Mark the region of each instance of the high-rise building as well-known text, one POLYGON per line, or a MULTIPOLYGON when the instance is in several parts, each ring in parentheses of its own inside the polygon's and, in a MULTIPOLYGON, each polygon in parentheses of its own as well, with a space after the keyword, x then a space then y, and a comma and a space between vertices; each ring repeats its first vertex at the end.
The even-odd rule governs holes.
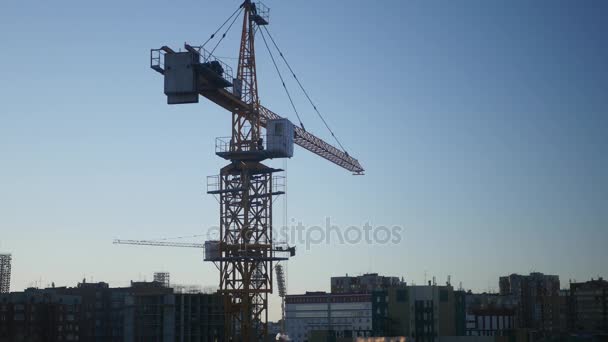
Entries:
POLYGON ((499 282, 500 294, 504 296, 510 296, 517 300, 518 306, 516 310, 517 322, 517 327, 529 329, 540 332, 556 332, 560 330, 560 283, 558 275, 547 275, 535 272, 528 275, 523 275, 513 274, 499 278, 499 282))
POLYGON ((79 323, 83 317, 81 309, 81 300, 80 296, 64 295, 45 290, 31 288, 21 292, 8 293, 0 294, 0 341, 81 341, 80 336, 79 323))
POLYGON ((130 287, 118 288, 112 288, 105 282, 91 283, 83 280, 77 287, 62 287, 46 289, 46 291, 63 295, 73 295, 82 299, 81 318, 79 322, 80 341, 90 342, 105 341, 121 341, 150 340, 156 336, 174 336, 174 298, 172 289, 163 287, 159 282, 132 282, 130 287))
POLYGON ((11 254, 0 254, 0 293, 10 293, 11 270, 11 263, 12 259, 11 254))
POLYGON ((580 333, 608 333, 608 281, 601 278, 581 283, 570 283, 571 312, 569 325, 573 331, 580 333))
POLYGON ((223 341, 225 319, 224 312, 224 297, 216 294, 192 293, 175 293, 175 341, 223 341))
POLYGON ((390 276, 381 276, 376 273, 372 273, 368 274, 364 274, 359 276, 349 276, 331 277, 331 293, 335 294, 342 293, 346 293, 350 294, 355 293, 371 293, 375 290, 388 289, 386 288, 397 286, 403 283, 398 277, 390 276))

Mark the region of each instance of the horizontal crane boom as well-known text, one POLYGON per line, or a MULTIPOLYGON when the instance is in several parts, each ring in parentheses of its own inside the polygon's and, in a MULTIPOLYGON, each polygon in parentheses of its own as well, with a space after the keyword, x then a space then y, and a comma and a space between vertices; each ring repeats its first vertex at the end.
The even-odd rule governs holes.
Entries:
MULTIPOLYGON (((302 128, 294 125, 295 131, 294 143, 355 174, 361 174, 365 171, 358 160, 352 157, 347 153, 337 148, 318 137, 308 132, 302 128)), ((252 106, 246 103, 238 96, 224 88, 217 88, 206 86, 198 86, 199 94, 232 113, 237 113, 240 115, 250 117, 252 114, 252 106)), ((163 56, 167 54, 173 54, 175 51, 167 47, 161 47, 163 48, 151 50, 151 68, 161 74, 165 74, 163 56)), ((266 127, 267 120, 279 119, 283 118, 260 104, 259 110, 256 114, 260 116, 260 123, 262 127, 266 127)), ((203 47, 196 47, 186 44, 184 48, 194 54, 197 54, 204 59, 201 53, 203 47)), ((204 53, 207 59, 211 57, 204 53)))
POLYGON ((161 241, 139 240, 123 240, 116 239, 112 242, 115 244, 141 245, 150 246, 174 247, 197 248, 204 249, 204 244, 194 243, 189 243, 171 242, 161 241))

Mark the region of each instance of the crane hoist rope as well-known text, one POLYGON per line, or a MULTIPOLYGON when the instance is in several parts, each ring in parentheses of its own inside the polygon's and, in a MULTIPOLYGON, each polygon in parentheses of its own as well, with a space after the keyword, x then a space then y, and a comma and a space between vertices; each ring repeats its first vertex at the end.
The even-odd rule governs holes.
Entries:
MULTIPOLYGON (((286 65, 302 91, 315 111, 337 143, 339 145, 346 155, 348 155, 348 153, 327 122, 318 109, 299 79, 290 65, 266 26, 262 26, 263 30, 265 30, 268 36, 275 47, 279 53, 280 56, 286 65)), ((261 36, 264 37, 264 35, 261 36)))
POLYGON ((239 15, 235 16, 233 20, 222 36, 211 51, 210 54, 213 55, 213 54, 219 45, 223 40, 234 24, 239 17, 241 10, 242 12, 242 6, 239 10, 239 15))
MULTIPOLYGON (((269 53, 275 69, 279 77, 293 109, 299 122, 300 127, 305 131, 306 131, 305 127, 284 80, 269 46, 263 31, 265 30, 273 45, 277 51, 310 104, 333 138, 343 151, 348 155, 348 152, 329 125, 327 121, 323 116, 316 105, 312 100, 307 90, 303 86, 300 80, 289 63, 273 37, 270 33, 267 26, 264 25, 260 31, 262 37, 265 45, 269 53)), ((208 39, 202 46, 203 47, 216 36, 231 19, 232 21, 222 36, 210 52, 212 55, 223 40, 238 18, 243 9, 243 5, 240 5, 231 15, 208 39)))
POLYGON ((264 35, 263 30, 260 30, 261 35, 263 39, 265 46, 270 55, 272 61, 276 71, 279 77, 283 87, 285 91, 293 109, 296 115, 300 125, 303 130, 306 131, 306 130, 298 112, 289 91, 286 85, 283 77, 280 71, 270 48, 264 35))
POLYGON ((238 8, 232 13, 232 14, 208 39, 202 45, 203 48, 209 41, 213 39, 220 30, 236 15, 237 18, 240 16, 236 14, 238 13, 239 15, 241 10, 242 12, 243 7, 242 6, 238 8))

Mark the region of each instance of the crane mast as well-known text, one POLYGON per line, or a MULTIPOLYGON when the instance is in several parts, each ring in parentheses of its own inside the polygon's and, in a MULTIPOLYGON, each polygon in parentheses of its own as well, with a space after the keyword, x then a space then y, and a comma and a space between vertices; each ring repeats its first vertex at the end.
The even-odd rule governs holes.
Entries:
POLYGON ((245 0, 237 78, 240 88, 241 98, 248 106, 248 110, 232 112, 232 134, 229 151, 221 155, 231 163, 220 170, 220 188, 212 193, 219 194, 220 204, 220 241, 219 245, 220 259, 220 292, 226 295, 225 309, 226 317, 225 327, 226 337, 233 336, 242 341, 257 341, 264 340, 267 334, 268 306, 268 294, 273 292, 273 263, 275 259, 272 254, 272 197, 281 193, 273 191, 272 184, 273 173, 280 171, 266 166, 259 162, 266 159, 260 133, 259 103, 256 72, 254 36, 256 25, 267 23, 258 16, 255 4, 245 0))
MULTIPOLYGON (((248 110, 242 110, 233 112, 232 117, 232 138, 230 146, 231 151, 254 150, 258 149, 258 143, 260 136, 259 98, 258 95, 257 78, 255 56, 255 28, 256 22, 253 18, 259 18, 255 5, 249 1, 243 3, 244 10, 242 30, 237 73, 236 79, 239 84, 241 99, 249 106, 248 110)), ((257 22, 262 24, 267 23, 259 20, 257 22)))

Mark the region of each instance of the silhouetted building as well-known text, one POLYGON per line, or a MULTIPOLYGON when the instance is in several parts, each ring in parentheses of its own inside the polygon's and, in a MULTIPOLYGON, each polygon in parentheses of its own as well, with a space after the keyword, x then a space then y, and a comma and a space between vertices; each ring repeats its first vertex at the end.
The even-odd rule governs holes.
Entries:
POLYGON ((81 301, 81 315, 79 318, 80 341, 122 341, 123 334, 124 320, 122 316, 124 304, 124 295, 116 299, 116 294, 124 294, 122 293, 112 292, 107 283, 87 283, 84 281, 73 288, 61 287, 42 290, 51 293, 56 293, 60 295, 66 295, 77 296, 81 301))
POLYGON ((28 290, 24 293, 0 294, 0 342, 9 341, 85 341, 89 342, 172 341, 211 341, 223 342, 224 322, 223 298, 220 294, 178 293, 158 282, 132 282, 130 287, 120 288, 110 288, 107 283, 88 283, 84 281, 74 288, 66 287, 28 290))
POLYGON ((7 294, 0 294, 0 342, 31 342, 42 341, 46 342, 65 341, 80 341, 81 300, 79 296, 62 295, 45 290, 33 289, 28 289, 23 292, 18 292, 7 294))
POLYGON ((398 286, 383 290, 374 291, 372 297, 372 306, 373 336, 405 336, 419 342, 429 341, 434 342, 438 336, 450 336, 465 335, 465 297, 463 291, 454 291, 451 285, 441 286, 431 284, 427 286, 398 286))
POLYGON ((218 341, 223 341, 225 319, 224 312, 224 298, 216 294, 190 293, 175 294, 175 341, 187 341, 198 342, 207 341, 211 342, 218 341))
POLYGON ((605 334, 608 333, 608 281, 599 278, 598 280, 593 280, 581 283, 570 283, 570 294, 572 309, 572 313, 570 317, 570 325, 573 331, 579 333, 589 333, 594 334, 601 333, 605 334))
POLYGON ((125 341, 175 341, 175 297, 172 289, 164 287, 164 284, 156 282, 132 282, 125 298, 124 318, 125 318, 124 335, 125 341))
POLYGON ((513 274, 504 277, 500 277, 499 282, 500 294, 504 296, 511 296, 518 302, 518 306, 516 310, 517 324, 518 328, 524 328, 539 332, 550 333, 560 331, 560 286, 559 277, 555 275, 545 275, 541 273, 532 273, 529 275, 523 275, 513 274))
POLYGON ((371 273, 353 277, 351 276, 331 277, 331 293, 337 294, 342 293, 352 294, 355 293, 371 293, 375 290, 387 289, 387 288, 400 285, 402 282, 399 277, 385 276, 381 276, 376 273, 371 273))
POLYGON ((573 310, 572 301, 569 289, 561 289, 559 292, 559 333, 564 336, 573 331, 572 326, 572 322, 571 318, 573 315, 573 310))

